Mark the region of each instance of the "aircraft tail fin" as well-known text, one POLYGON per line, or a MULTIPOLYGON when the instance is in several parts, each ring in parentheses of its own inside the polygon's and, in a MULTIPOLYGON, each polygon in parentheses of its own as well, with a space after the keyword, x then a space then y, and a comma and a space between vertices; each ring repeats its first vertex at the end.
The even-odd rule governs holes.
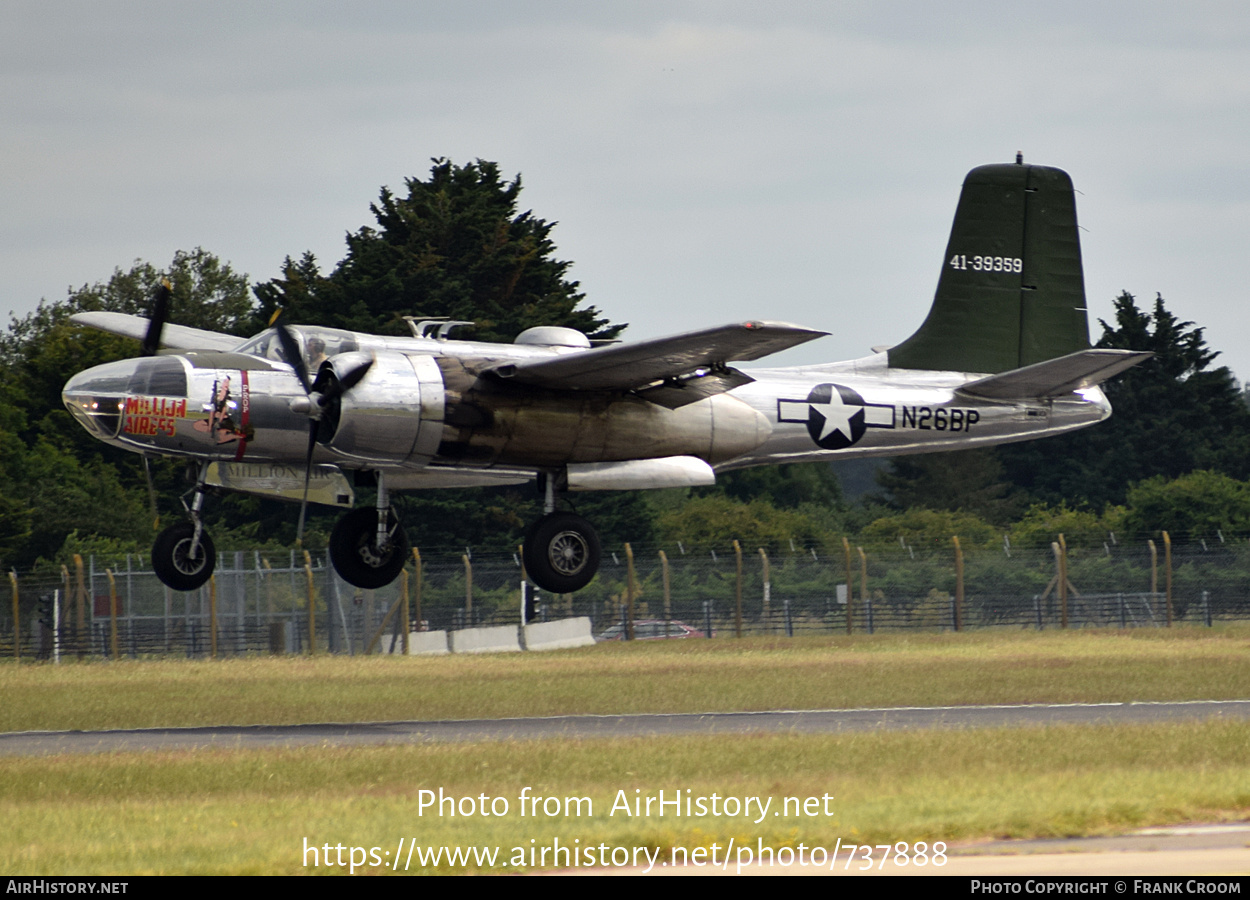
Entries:
POLYGON ((1090 348, 1074 191, 1068 173, 1055 168, 1023 164, 1017 156, 1017 163, 982 166, 971 171, 964 181, 934 301, 925 322, 911 337, 887 351, 890 367, 992 373, 1005 372, 1090 348))

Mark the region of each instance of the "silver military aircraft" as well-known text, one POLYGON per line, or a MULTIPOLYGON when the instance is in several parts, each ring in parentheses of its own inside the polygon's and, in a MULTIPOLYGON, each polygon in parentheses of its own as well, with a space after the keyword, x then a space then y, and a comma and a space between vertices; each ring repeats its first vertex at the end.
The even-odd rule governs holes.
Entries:
POLYGON ((712 485, 717 473, 750 466, 964 449, 1056 435, 1102 421, 1112 412, 1099 385, 1150 354, 1090 348, 1073 189, 1065 171, 1021 162, 978 167, 966 176, 929 317, 909 339, 860 359, 804 367, 740 370, 729 363, 753 360, 822 336, 823 332, 775 321, 748 321, 652 340, 593 347, 582 333, 562 327, 531 327, 508 345, 454 340, 449 333, 462 322, 411 317, 411 337, 386 337, 319 327, 278 325, 244 341, 231 336, 166 323, 169 289, 158 294, 151 319, 108 312, 80 313, 74 322, 144 341, 144 356, 87 369, 66 383, 62 400, 86 430, 107 443, 147 455, 180 457, 198 465, 187 518, 161 532, 152 548, 153 567, 169 587, 189 591, 208 581, 216 554, 199 516, 207 490, 231 490, 301 501, 300 530, 308 500, 348 507, 332 531, 329 552, 337 572, 352 585, 375 589, 398 577, 409 545, 389 502, 391 491, 536 482, 546 513, 529 529, 522 550, 530 580, 550 592, 567 593, 583 588, 597 572, 601 546, 591 522, 559 507, 566 492, 712 485), (377 486, 376 505, 354 509, 354 485, 377 486))

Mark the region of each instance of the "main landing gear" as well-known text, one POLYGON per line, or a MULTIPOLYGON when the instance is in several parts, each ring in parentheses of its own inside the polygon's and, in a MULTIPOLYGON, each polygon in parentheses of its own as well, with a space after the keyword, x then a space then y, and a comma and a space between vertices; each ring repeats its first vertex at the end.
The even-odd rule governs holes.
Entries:
MULTIPOLYGON (((555 511, 554 476, 544 478, 545 515, 529 529, 522 550, 527 577, 538 587, 552 593, 573 593, 587 586, 598 571, 601 552, 599 537, 590 522, 575 513, 555 511)), ((411 546, 391 506, 383 475, 379 472, 377 508, 358 508, 341 517, 330 534, 329 557, 342 579, 361 589, 378 589, 396 580, 406 561, 411 546)), ((204 585, 213 573, 216 559, 215 547, 199 516, 206 491, 206 466, 201 468, 191 505, 184 504, 190 520, 179 522, 163 530, 152 547, 152 565, 161 582, 178 591, 192 591, 204 585)))
POLYGON ((523 546, 524 561, 528 576, 538 587, 552 593, 572 593, 584 587, 592 580, 598 569, 601 549, 597 533, 587 520, 575 514, 566 512, 555 512, 545 516, 533 525, 527 534, 523 546))
POLYGON ((383 475, 378 473, 377 509, 361 508, 348 513, 339 519, 331 534, 329 547, 330 557, 337 572, 346 582, 363 589, 377 589, 389 584, 397 578, 405 563, 409 550, 408 538, 390 505, 383 475))
POLYGON ((588 520, 573 513, 554 511, 555 501, 554 476, 548 474, 542 478, 540 483, 545 495, 545 515, 532 526, 525 537, 522 550, 527 575, 536 586, 551 593, 571 593, 585 587, 594 578, 599 566, 601 550, 598 534, 588 520))

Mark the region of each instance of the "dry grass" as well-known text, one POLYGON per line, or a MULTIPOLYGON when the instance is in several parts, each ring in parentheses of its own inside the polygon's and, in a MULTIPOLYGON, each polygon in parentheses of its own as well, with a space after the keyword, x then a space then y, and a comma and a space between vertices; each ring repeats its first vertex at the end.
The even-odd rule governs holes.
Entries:
MULTIPOLYGON (((0 771, 0 813, 6 824, 0 869, 14 874, 303 873, 304 844, 393 849, 401 838, 430 846, 499 847, 495 870, 516 871, 520 853, 546 845, 669 848, 744 846, 824 846, 1105 833, 1154 824, 1244 818, 1250 806, 1250 723, 1203 723, 825 735, 760 735, 373 747, 182 751, 7 759, 0 771), (769 816, 635 817, 610 811, 621 790, 627 799, 660 791, 772 799, 769 816), (420 814, 421 790, 506 799, 510 813, 497 817, 420 814), (590 797, 594 816, 519 816, 518 798, 525 787, 538 796, 590 797), (772 815, 784 797, 833 797, 830 816, 772 815)), ((1250 696, 1250 627, 1119 632, 1030 632, 653 642, 545 654, 436 658, 251 658, 212 662, 153 660, 61 665, 0 665, 0 730, 492 717, 580 712, 633 712, 1242 698, 1250 696)), ((443 862, 435 871, 492 868, 443 862)))
MULTIPOLYGON (((1214 722, 1152 726, 1038 728, 829 736, 757 735, 734 738, 690 737, 617 740, 552 740, 533 743, 185 752, 7 760, 0 777, 0 810, 8 835, 0 850, 0 869, 15 874, 90 873, 295 873, 303 871, 303 842, 393 849, 401 837, 431 846, 500 847, 505 861, 519 849, 553 844, 660 848, 728 846, 823 846, 964 840, 990 836, 1035 837, 1114 832, 1133 827, 1244 816, 1250 804, 1250 724, 1214 722), (660 791, 771 799, 768 816, 641 816, 610 812, 620 790, 627 799, 660 791), (421 789, 459 797, 503 797, 510 803, 506 816, 418 814, 421 789), (526 786, 537 796, 590 797, 593 816, 520 816, 518 798, 526 786), (833 798, 820 815, 774 815, 786 797, 825 797, 833 798)), ((442 864, 440 871, 475 869, 442 864)))
POLYGON ((762 638, 636 642, 549 653, 430 658, 354 657, 251 657, 218 661, 146 660, 64 665, 0 665, 0 731, 122 728, 196 725, 481 718, 579 713, 669 712, 1242 698, 1250 696, 1250 627, 1059 632, 1011 632, 824 638, 762 638))

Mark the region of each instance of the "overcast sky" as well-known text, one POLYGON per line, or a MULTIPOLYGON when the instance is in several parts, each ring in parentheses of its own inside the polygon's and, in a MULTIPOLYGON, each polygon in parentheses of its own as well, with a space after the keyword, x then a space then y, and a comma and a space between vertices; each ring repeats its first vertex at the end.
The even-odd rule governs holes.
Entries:
POLYGON ((202 246, 260 282, 277 275, 284 256, 313 251, 328 269, 344 256, 344 234, 365 224, 381 186, 428 174, 430 157, 492 160, 523 179, 522 205, 559 224, 553 238, 591 302, 641 338, 752 317, 784 320, 832 331, 832 336, 776 358, 781 363, 851 358, 906 338, 922 320, 932 298, 962 178, 972 166, 1015 159, 1065 168, 1077 186, 1092 337, 1121 289, 1148 303, 1158 291, 1177 315, 1205 327, 1209 344, 1240 377, 1250 379, 1244 273, 1250 192, 1250 5, 1243 2, 783 2, 324 2, 74 2, 2 0, 0 21, 0 310, 20 314, 140 259, 166 266, 176 250, 202 246))

